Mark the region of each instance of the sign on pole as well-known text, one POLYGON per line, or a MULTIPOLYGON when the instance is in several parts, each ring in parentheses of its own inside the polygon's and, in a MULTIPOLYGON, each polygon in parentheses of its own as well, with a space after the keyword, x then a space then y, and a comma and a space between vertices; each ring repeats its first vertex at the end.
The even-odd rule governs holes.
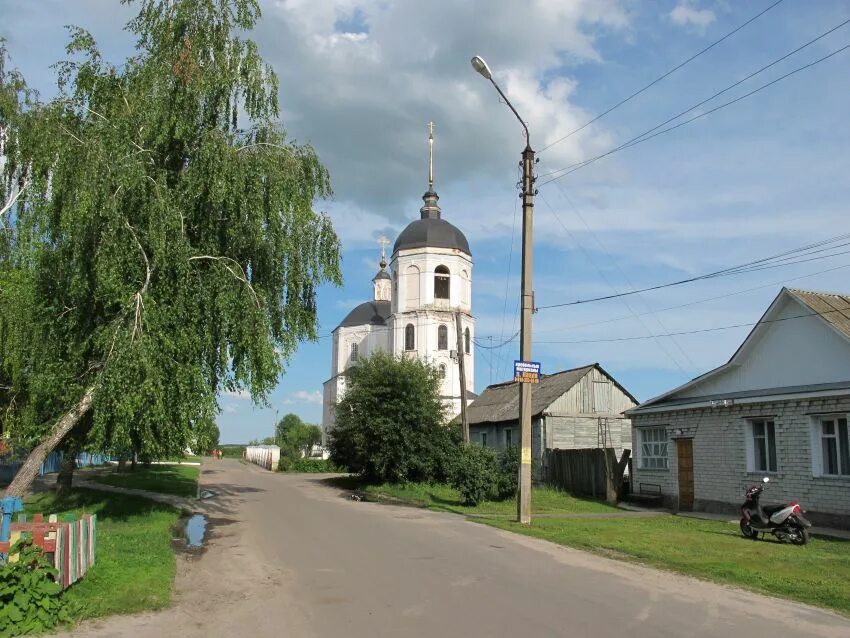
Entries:
POLYGON ((539 383, 541 364, 538 362, 514 360, 514 381, 521 383, 539 383))

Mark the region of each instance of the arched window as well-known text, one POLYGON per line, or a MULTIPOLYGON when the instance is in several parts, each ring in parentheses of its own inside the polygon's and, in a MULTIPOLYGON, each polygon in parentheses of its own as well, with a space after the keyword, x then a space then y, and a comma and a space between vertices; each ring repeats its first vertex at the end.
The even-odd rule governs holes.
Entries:
POLYGON ((412 265, 407 267, 404 274, 404 286, 406 290, 406 299, 407 309, 412 309, 417 308, 420 304, 420 271, 418 267, 412 265))
POLYGON ((441 324, 438 328, 438 350, 448 350, 448 333, 447 326, 441 324))
POLYGON ((444 299, 448 300, 450 297, 450 272, 448 268, 442 265, 436 267, 435 271, 434 286, 434 294, 436 299, 444 299))
POLYGON ((446 367, 444 364, 440 364, 439 367, 439 375, 441 379, 445 379, 447 371, 446 372, 446 367))
POLYGON ((405 350, 410 351, 415 350, 415 329, 413 324, 406 324, 405 331, 405 350))
POLYGON ((469 328, 467 327, 464 332, 464 349, 466 354, 470 354, 471 344, 471 336, 469 328))
POLYGON ((353 363, 358 360, 359 350, 359 344, 355 342, 351 343, 350 352, 350 361, 353 363))
POLYGON ((471 303, 470 294, 471 290, 468 272, 465 269, 461 274, 461 303, 468 305, 471 303))

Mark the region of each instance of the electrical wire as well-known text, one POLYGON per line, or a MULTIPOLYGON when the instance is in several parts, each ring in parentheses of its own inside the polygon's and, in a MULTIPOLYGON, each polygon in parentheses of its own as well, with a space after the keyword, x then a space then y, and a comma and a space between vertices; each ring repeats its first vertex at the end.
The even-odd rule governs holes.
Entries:
POLYGON ((628 96, 566 135, 551 143, 541 149, 541 153, 572 136, 633 99, 672 74, 715 47, 780 4, 784 0, 778 0, 739 26, 685 60, 640 89, 628 96))
MULTIPOLYGON (((845 51, 850 48, 850 43, 824 56, 797 68, 738 97, 669 127, 659 130, 655 127, 636 136, 624 143, 605 152, 578 163, 547 173, 546 176, 553 176, 539 184, 541 188, 546 185, 569 175, 599 160, 626 149, 650 140, 654 138, 677 129, 750 97, 800 72, 813 67, 845 51), (650 135, 650 131, 656 131, 650 135)), ((687 109, 686 113, 693 109, 687 109)))
POLYGON ((563 303, 545 305, 537 307, 536 310, 540 310, 578 305, 617 298, 671 287, 719 277, 747 273, 777 267, 782 267, 841 255, 850 252, 846 251, 805 259, 801 259, 794 261, 781 261, 773 265, 768 262, 799 253, 804 253, 814 248, 818 248, 829 243, 840 241, 849 238, 850 234, 846 234, 795 249, 736 266, 689 278, 616 294, 563 303))

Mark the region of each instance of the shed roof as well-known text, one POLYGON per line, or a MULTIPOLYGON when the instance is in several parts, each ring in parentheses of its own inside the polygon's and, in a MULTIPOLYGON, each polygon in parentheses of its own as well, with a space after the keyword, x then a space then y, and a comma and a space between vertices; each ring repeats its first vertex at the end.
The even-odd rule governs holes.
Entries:
MULTIPOLYGON (((510 421, 518 420, 519 399, 518 383, 513 381, 488 386, 470 406, 467 411, 469 425, 510 421)), ((638 402, 598 364, 595 363, 549 375, 542 375, 539 383, 534 385, 532 393, 532 417, 538 416, 560 397, 568 391, 595 367, 609 378, 628 396, 636 403, 638 402)))

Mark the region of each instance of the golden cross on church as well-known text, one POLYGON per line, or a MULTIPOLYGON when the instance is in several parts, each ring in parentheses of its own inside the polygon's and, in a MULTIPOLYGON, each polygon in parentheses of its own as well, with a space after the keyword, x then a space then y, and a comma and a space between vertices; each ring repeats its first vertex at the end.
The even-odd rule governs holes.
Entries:
POLYGON ((385 253, 385 248, 391 243, 389 239, 384 236, 382 236, 376 241, 381 248, 381 264, 384 268, 386 264, 385 253))
POLYGON ((433 190, 433 143, 434 139, 433 137, 434 125, 433 121, 428 123, 429 135, 429 190, 433 190))

